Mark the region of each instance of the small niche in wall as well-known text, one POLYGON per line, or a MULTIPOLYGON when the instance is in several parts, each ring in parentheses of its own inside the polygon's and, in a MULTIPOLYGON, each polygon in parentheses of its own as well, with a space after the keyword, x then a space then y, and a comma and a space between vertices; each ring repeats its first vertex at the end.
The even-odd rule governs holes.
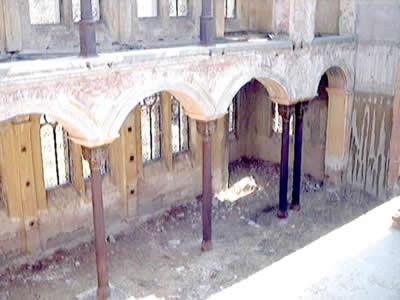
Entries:
POLYGON ((315 36, 334 35, 339 35, 339 27, 340 5, 340 0, 318 0, 316 9, 315 18, 315 36))
POLYGON ((60 0, 29 0, 29 4, 30 22, 33 25, 56 24, 60 23, 60 0))

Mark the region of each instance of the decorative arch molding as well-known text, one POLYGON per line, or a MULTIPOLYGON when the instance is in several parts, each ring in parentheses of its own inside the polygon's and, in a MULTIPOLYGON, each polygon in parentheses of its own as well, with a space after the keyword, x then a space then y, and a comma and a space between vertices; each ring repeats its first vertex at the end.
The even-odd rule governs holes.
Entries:
POLYGON ((316 91, 323 75, 327 74, 329 84, 327 90, 329 98, 328 107, 327 129, 326 136, 325 161, 325 176, 327 180, 335 184, 339 184, 342 182, 344 170, 346 166, 346 152, 348 144, 349 120, 348 121, 349 95, 349 78, 351 78, 349 69, 343 68, 343 64, 333 64, 324 68, 318 80, 316 91))
POLYGON ((3 107, 3 111, 0 112, 0 121, 6 121, 19 116, 35 114, 46 114, 56 119, 64 128, 72 139, 83 141, 90 144, 104 144, 105 138, 101 130, 84 107, 76 100, 70 100, 63 97, 56 100, 58 101, 48 101, 44 102, 43 99, 33 98, 26 101, 21 101, 19 104, 11 103, 3 107))
POLYGON ((217 112, 220 114, 226 113, 228 108, 237 92, 247 83, 253 79, 257 80, 265 87, 273 101, 285 105, 290 105, 293 94, 292 90, 289 85, 287 81, 279 75, 274 73, 267 69, 260 72, 250 72, 237 76, 230 80, 226 86, 218 96, 217 108, 217 112))
POLYGON ((317 96, 318 93, 318 89, 320 81, 323 75, 327 72, 330 87, 339 88, 346 90, 352 89, 354 82, 353 70, 349 67, 347 63, 341 60, 341 61, 332 62, 328 62, 324 64, 322 68, 317 71, 318 76, 314 80, 313 87, 312 91, 313 90, 317 96), (338 73, 335 72, 337 69, 338 73))
POLYGON ((131 88, 122 93, 113 105, 111 112, 104 121, 104 127, 106 135, 112 137, 118 136, 121 127, 131 111, 145 98, 159 92, 166 91, 175 96, 182 105, 186 114, 192 118, 202 120, 215 119, 216 111, 213 100, 203 87, 200 86, 183 82, 161 82, 159 83, 151 83, 151 85, 140 88, 131 88))

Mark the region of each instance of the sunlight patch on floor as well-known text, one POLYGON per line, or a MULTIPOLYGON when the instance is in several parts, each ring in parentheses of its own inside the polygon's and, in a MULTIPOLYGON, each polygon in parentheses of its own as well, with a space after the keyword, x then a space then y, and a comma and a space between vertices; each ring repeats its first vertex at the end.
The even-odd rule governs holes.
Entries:
POLYGON ((262 188, 262 187, 257 184, 255 178, 252 176, 248 176, 243 178, 234 184, 226 190, 225 190, 221 192, 216 195, 216 198, 221 201, 225 201, 234 202, 253 193, 254 192, 262 188))

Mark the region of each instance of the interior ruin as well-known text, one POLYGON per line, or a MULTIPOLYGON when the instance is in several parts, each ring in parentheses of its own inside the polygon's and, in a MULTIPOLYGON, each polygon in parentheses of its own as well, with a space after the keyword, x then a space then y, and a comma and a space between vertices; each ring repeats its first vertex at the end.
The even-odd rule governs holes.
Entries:
POLYGON ((400 4, 395 0, 120 0, 14 0, 0 0, 0 189, 0 272, 23 257, 43 257, 59 249, 95 239, 98 274, 98 297, 108 297, 110 293, 106 259, 105 235, 120 233, 125 227, 137 226, 179 205, 199 200, 202 204, 202 251, 212 251, 212 206, 214 196, 230 187, 230 165, 252 161, 266 162, 279 166, 280 184, 272 187, 279 195, 276 199, 276 216, 286 219, 289 211, 300 211, 302 197, 301 180, 306 175, 334 190, 356 189, 382 201, 399 192, 400 132, 400 92, 399 62, 400 4))

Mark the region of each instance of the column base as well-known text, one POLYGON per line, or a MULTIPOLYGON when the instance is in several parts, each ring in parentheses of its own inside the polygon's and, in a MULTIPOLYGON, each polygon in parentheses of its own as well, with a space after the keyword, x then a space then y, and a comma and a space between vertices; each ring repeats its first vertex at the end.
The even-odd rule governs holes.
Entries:
POLYGON ((286 211, 282 211, 278 210, 277 215, 278 218, 280 219, 284 219, 288 218, 288 212, 286 211))
POLYGON ((300 204, 291 204, 290 206, 290 210, 292 210, 298 212, 302 209, 301 208, 300 204))
POLYGON ((212 250, 212 241, 204 241, 203 239, 201 249, 202 252, 207 252, 211 250, 212 250))
POLYGON ((106 287, 101 287, 97 288, 97 293, 96 293, 99 300, 103 300, 103 299, 105 300, 109 298, 111 294, 110 287, 108 286, 104 286, 106 287))
POLYGON ((102 298, 101 297, 98 293, 97 287, 83 292, 75 297, 76 300, 106 300, 104 299, 111 300, 123 300, 130 299, 131 295, 128 294, 124 291, 110 284, 109 293, 102 298))
POLYGON ((215 17, 211 16, 201 16, 200 19, 200 44, 206 46, 213 45, 215 44, 216 34, 216 22, 215 17))

